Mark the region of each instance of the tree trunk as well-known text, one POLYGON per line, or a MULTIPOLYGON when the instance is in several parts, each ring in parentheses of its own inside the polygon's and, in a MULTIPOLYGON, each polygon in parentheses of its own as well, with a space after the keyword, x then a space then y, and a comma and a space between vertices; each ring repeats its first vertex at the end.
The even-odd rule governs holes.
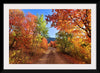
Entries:
POLYGON ((11 49, 13 45, 16 40, 14 39, 12 43, 9 47, 11 49))

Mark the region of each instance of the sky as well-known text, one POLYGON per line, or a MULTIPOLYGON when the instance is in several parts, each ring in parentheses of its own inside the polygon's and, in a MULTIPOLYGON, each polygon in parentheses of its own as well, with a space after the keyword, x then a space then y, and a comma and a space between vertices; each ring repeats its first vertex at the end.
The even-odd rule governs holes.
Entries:
MULTIPOLYGON (((25 15, 29 12, 35 15, 37 15, 38 12, 39 15, 43 14, 44 16, 44 20, 46 18, 45 15, 51 14, 49 15, 53 14, 52 9, 22 9, 22 10, 25 14, 25 15)), ((57 36, 55 35, 58 31, 56 28, 52 27, 51 26, 51 22, 50 22, 45 26, 49 28, 49 32, 48 30, 49 37, 55 38, 57 36)))

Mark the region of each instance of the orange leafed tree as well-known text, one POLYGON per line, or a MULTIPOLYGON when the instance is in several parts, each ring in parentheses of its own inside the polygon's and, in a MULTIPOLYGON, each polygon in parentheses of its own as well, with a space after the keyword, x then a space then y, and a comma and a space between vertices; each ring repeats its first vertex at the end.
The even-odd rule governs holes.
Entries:
POLYGON ((57 35, 58 41, 57 40, 58 45, 58 49, 59 48, 65 52, 69 53, 69 54, 74 56, 77 55, 77 57, 81 57, 80 58, 85 60, 86 62, 90 63, 91 59, 91 9, 52 9, 53 14, 51 15, 47 15, 46 21, 49 22, 51 21, 52 22, 51 27, 53 27, 58 28, 56 29, 60 31, 58 32, 62 32, 63 31, 67 33, 72 35, 72 36, 71 40, 70 38, 67 38, 66 34, 63 38, 62 40, 62 38, 63 34, 62 37, 60 34, 59 38, 57 35), (67 39, 69 40, 65 40, 65 38, 67 39), (64 44, 65 41, 65 46, 64 44), (82 57, 83 55, 83 59, 82 57), (70 44, 72 45, 69 45, 70 44))
POLYGON ((16 28, 13 26, 21 26, 21 21, 24 17, 24 15, 23 11, 22 11, 18 9, 10 9, 9 12, 9 33, 11 30, 12 29, 16 28))
POLYGON ((23 11, 15 9, 11 9, 10 11, 9 9, 9 32, 13 32, 11 31, 15 32, 16 37, 15 35, 14 37, 13 35, 14 39, 11 45, 10 44, 10 49, 13 45, 15 41, 16 43, 16 47, 17 49, 22 48, 28 48, 26 49, 30 48, 29 43, 31 46, 32 42, 33 37, 34 39, 33 35, 37 36, 36 35, 35 33, 36 27, 36 21, 37 17, 36 16, 31 14, 32 13, 28 13, 25 17, 23 11))
POLYGON ((51 15, 45 16, 48 18, 46 19, 49 23, 49 21, 52 21, 52 25, 50 26, 57 28, 59 30, 63 30, 67 32, 68 33, 77 32, 75 33, 80 32, 84 31, 82 32, 85 33, 86 37, 90 40, 91 36, 91 9, 55 9, 54 11, 54 9, 51 11, 55 12, 51 15))
POLYGON ((46 38, 44 36, 41 43, 41 47, 45 49, 48 49, 48 42, 46 38))
POLYGON ((56 45, 55 41, 50 41, 49 45, 52 47, 56 47, 56 45))
MULTIPOLYGON (((21 24, 21 20, 23 20, 24 16, 24 15, 23 11, 22 11, 18 9, 10 9, 9 12, 9 33, 13 33, 11 32, 14 31, 16 35, 17 36, 13 36, 14 38, 12 41, 12 42, 9 47, 12 48, 12 47, 14 43, 16 39, 17 41, 16 37, 19 35, 18 31, 19 33, 18 29, 20 29, 21 24), (16 32, 16 30, 17 30, 17 31, 16 32)), ((10 41, 12 39, 11 37, 10 41)), ((9 36, 9 38, 10 38, 10 37, 9 36)))

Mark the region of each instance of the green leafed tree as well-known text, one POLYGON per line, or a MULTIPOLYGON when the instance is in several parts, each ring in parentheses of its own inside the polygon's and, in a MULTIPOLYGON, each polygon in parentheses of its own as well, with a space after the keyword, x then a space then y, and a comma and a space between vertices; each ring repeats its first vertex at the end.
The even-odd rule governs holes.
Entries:
POLYGON ((72 35, 65 32, 65 31, 61 31, 57 33, 56 36, 57 43, 55 44, 58 44, 58 48, 60 48, 62 52, 65 52, 65 48, 69 48, 71 45, 72 44, 70 39, 72 38, 72 35))
POLYGON ((40 35, 46 38, 48 37, 48 28, 46 27, 47 23, 46 25, 46 20, 44 20, 44 15, 43 14, 39 16, 37 13, 38 20, 37 18, 37 29, 39 34, 42 34, 40 35))

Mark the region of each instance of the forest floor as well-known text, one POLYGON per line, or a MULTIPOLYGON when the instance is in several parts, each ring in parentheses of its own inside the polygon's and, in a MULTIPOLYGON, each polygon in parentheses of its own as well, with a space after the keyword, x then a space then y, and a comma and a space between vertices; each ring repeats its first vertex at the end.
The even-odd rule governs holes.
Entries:
POLYGON ((34 63, 35 64, 84 64, 85 62, 80 61, 66 54, 60 53, 57 52, 55 48, 49 47, 48 49, 43 56, 37 59, 34 63))

